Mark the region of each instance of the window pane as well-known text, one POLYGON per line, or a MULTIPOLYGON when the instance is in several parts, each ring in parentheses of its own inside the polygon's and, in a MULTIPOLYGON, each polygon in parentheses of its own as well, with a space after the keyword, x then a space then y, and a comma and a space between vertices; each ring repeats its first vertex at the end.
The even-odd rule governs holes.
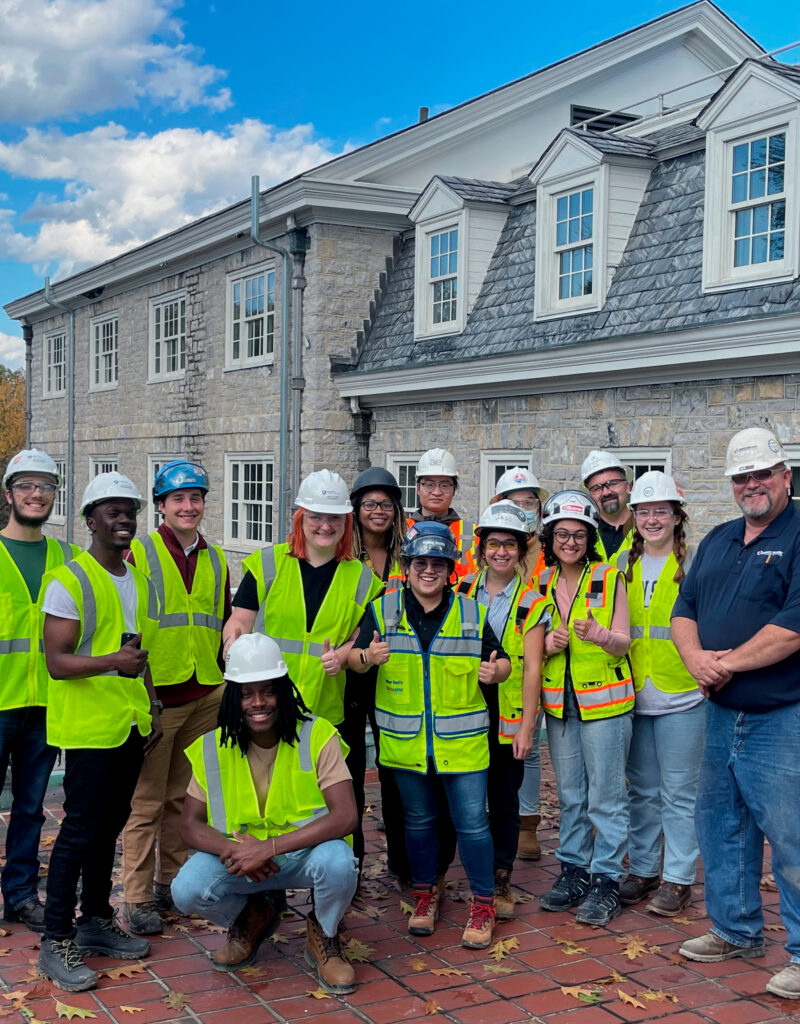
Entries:
POLYGON ((741 144, 733 148, 733 173, 745 171, 748 169, 748 144, 741 144))
POLYGON ((749 194, 750 198, 759 198, 765 195, 766 183, 766 173, 763 169, 751 172, 750 179, 750 185, 749 194))
POLYGON ((581 240, 587 240, 592 237, 593 223, 593 217, 589 215, 582 218, 581 223, 581 240))
POLYGON ((769 247, 769 261, 784 259, 784 233, 780 232, 770 236, 769 247))
POLYGON ((565 221, 567 218, 567 197, 561 197, 557 199, 556 215, 558 221, 565 221))
POLYGON ((767 261, 767 237, 764 235, 754 235, 752 245, 752 263, 763 263, 767 261))
POLYGON ((747 185, 748 183, 746 174, 734 175, 732 182, 732 202, 737 203, 747 200, 747 185))
POLYGON ((749 261, 749 238, 736 240, 734 250, 734 266, 741 266, 748 265, 749 261))
POLYGON ((574 250, 573 257, 573 270, 578 271, 583 270, 583 258, 584 252, 582 249, 574 250))
POLYGON ((753 233, 762 233, 767 231, 769 215, 769 207, 765 205, 761 205, 754 208, 753 213, 753 233))
POLYGON ((751 210, 744 210, 735 213, 735 237, 739 238, 750 234, 751 210))
POLYGON ((570 218, 574 218, 578 216, 580 212, 580 193, 574 193, 569 196, 569 214, 570 218))
POLYGON ((770 168, 768 172, 768 183, 767 188, 768 194, 772 195, 783 192, 784 188, 784 166, 783 164, 770 168))
POLYGON ((778 162, 783 162, 785 159, 785 133, 781 133, 776 135, 771 136, 769 140, 769 160, 770 164, 778 162))
POLYGON ((761 138, 752 141, 750 144, 750 159, 751 167, 763 167, 766 162, 767 138, 761 138))
POLYGON ((593 213, 593 189, 588 189, 583 191, 582 196, 582 208, 584 214, 593 213))
POLYGON ((556 244, 560 246, 566 243, 567 239, 567 225, 566 221, 557 222, 556 233, 556 244))
POLYGON ((771 210, 770 225, 772 230, 782 230, 785 226, 785 201, 771 203, 770 210, 771 210))

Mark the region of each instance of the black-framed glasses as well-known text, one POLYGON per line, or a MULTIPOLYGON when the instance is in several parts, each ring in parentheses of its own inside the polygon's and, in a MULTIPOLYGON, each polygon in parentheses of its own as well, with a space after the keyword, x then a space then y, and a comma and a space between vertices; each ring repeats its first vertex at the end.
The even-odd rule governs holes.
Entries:
POLYGON ((51 483, 23 481, 21 482, 12 483, 11 489, 16 492, 25 495, 33 494, 37 490, 44 496, 54 495, 58 488, 56 485, 51 483))
POLYGON ((605 489, 613 490, 627 483, 626 478, 617 478, 590 486, 588 490, 591 495, 600 495, 605 489))
POLYGON ((375 500, 369 499, 361 502, 360 507, 366 511, 371 512, 380 509, 386 512, 393 512, 394 506, 391 500, 381 501, 379 502, 375 500))
POLYGON ((564 529, 554 530, 553 536, 559 543, 564 544, 571 540, 578 544, 587 542, 588 538, 588 532, 581 530, 573 532, 564 529))

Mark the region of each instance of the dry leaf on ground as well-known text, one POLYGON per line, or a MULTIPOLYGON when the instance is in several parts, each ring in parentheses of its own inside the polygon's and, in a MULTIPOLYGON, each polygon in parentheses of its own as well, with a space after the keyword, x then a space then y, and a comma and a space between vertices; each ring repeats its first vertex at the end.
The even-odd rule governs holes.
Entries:
POLYGON ((431 973, 436 976, 444 977, 457 976, 465 976, 465 972, 459 969, 452 967, 443 967, 445 968, 432 969, 431 973))
POLYGON ((79 1007, 72 1006, 56 1000, 56 1012, 60 1018, 72 1019, 76 1017, 82 1019, 93 1018, 97 1015, 90 1010, 79 1007))
POLYGON ((315 990, 307 990, 305 994, 309 996, 319 1000, 324 999, 331 999, 333 998, 330 994, 320 987, 315 990))
POLYGON ((513 936, 507 939, 499 939, 491 948, 489 955, 490 958, 498 962, 505 958, 511 952, 519 949, 519 942, 517 938, 513 936))
POLYGON ((276 944, 288 944, 289 938, 280 931, 275 931, 271 937, 271 941, 276 944))
POLYGON ((148 967, 148 962, 140 963, 125 964, 119 967, 104 969, 98 972, 99 975, 107 977, 113 980, 119 980, 124 977, 129 978, 146 971, 148 967))
POLYGON ((606 985, 614 983, 619 984, 625 984, 629 979, 618 972, 614 970, 611 975, 597 980, 592 984, 602 985, 606 985))
POLYGON ((618 988, 617 992, 618 996, 623 1003, 637 1008, 646 1009, 646 1004, 637 999, 633 996, 618 988))
POLYGON ((679 1003, 678 998, 661 990, 651 990, 641 990, 636 993, 637 997, 647 1001, 663 1003, 668 1002, 679 1003))
POLYGON ((405 900, 400 900, 400 908, 403 914, 409 915, 413 914, 415 908, 412 904, 405 900))
POLYGON ((585 948, 577 945, 573 940, 566 937, 558 937, 558 936, 553 939, 561 947, 563 952, 567 955, 578 955, 586 952, 585 948))
POLYGON ((644 953, 656 953, 660 951, 660 947, 648 944, 642 940, 639 936, 633 935, 625 935, 615 940, 623 946, 622 952, 628 959, 632 961, 636 959, 644 953))
POLYGON ((584 1003, 595 1003, 600 1002, 604 993, 602 989, 592 988, 587 988, 579 985, 577 986, 561 986, 561 990, 562 994, 573 997, 584 1003))
POLYGON ((164 1003, 174 1010, 181 1010, 188 1004, 189 999, 185 994, 177 992, 171 991, 161 1000, 164 1003))
POLYGON ((679 952, 674 952, 668 957, 667 962, 668 965, 679 965, 683 964, 687 962, 686 958, 682 956, 679 952))
POLYGON ((484 971, 490 972, 494 974, 508 974, 515 973, 514 969, 503 966, 499 963, 492 963, 490 964, 484 964, 483 967, 484 971))
POLYGON ((432 999, 428 999, 425 1004, 425 1011, 424 1011, 426 1015, 433 1015, 437 1013, 443 1008, 432 999))
POLYGON ((429 965, 422 959, 417 958, 412 960, 410 964, 412 969, 415 973, 422 973, 428 970, 429 965))
POLYGON ((375 949, 355 938, 351 938, 344 947, 344 954, 347 960, 351 962, 359 962, 364 963, 369 962, 369 956, 375 949))
POLYGON ((131 1014, 139 1012, 142 1012, 144 1008, 142 1007, 131 1005, 124 1005, 124 1004, 119 1007, 120 1011, 131 1014))

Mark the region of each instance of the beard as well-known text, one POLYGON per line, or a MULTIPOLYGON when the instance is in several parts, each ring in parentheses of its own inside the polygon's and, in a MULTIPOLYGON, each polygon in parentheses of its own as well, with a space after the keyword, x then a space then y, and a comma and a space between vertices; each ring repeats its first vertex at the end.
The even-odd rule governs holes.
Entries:
POLYGON ((618 495, 615 494, 602 498, 600 503, 602 511, 608 514, 613 515, 620 511, 621 505, 621 500, 618 495))
POLYGON ((38 527, 44 525, 50 517, 52 510, 52 502, 49 508, 45 509, 34 515, 23 511, 13 491, 11 497, 11 513, 13 518, 20 526, 27 527, 38 527))

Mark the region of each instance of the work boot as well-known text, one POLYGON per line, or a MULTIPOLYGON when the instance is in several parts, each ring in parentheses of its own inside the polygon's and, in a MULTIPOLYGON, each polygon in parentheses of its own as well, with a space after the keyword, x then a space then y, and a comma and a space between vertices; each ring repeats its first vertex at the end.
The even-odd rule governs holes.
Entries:
POLYGON ((510 871, 499 868, 494 872, 494 892, 496 907, 496 916, 498 920, 511 920, 514 916, 514 904, 513 895, 510 888, 510 871))
POLYGON ((559 877, 549 892, 539 896, 539 903, 542 909, 550 911, 560 911, 568 909, 582 901, 590 888, 590 876, 586 870, 575 865, 563 863, 559 877))
POLYGON ((409 919, 408 930, 411 935, 432 935, 438 915, 439 904, 441 896, 437 884, 428 886, 414 886, 411 891, 410 896, 414 908, 409 919))
POLYGON ((494 897, 485 897, 473 896, 470 905, 470 915, 462 936, 461 945, 466 948, 477 949, 487 948, 491 943, 493 935, 496 913, 496 907, 494 897))
POLYGON ((36 896, 15 909, 4 906, 4 920, 11 922, 18 922, 24 924, 29 930, 40 934, 44 932, 44 904, 36 896))
POLYGON ((99 976, 85 964, 82 954, 73 938, 61 939, 43 939, 37 963, 37 970, 40 976, 52 981, 56 987, 69 992, 78 992, 96 988, 99 976))
POLYGON ((163 921, 157 904, 155 900, 141 903, 126 903, 126 913, 130 931, 135 934, 142 935, 161 934, 163 930, 163 921))
POLYGON ((792 962, 771 978, 766 985, 766 991, 782 998, 791 999, 800 999, 800 964, 792 962))
POLYGON ((280 915, 269 900, 262 894, 255 894, 248 897, 245 906, 235 919, 228 932, 226 941, 212 956, 213 967, 218 970, 233 971, 249 966, 256 958, 260 946, 266 938, 274 932, 280 922, 280 915))
POLYGON ((538 814, 521 815, 517 855, 520 859, 529 860, 538 860, 541 856, 541 847, 536 833, 542 817, 538 814))
POLYGON ((145 939, 136 938, 119 927, 113 914, 110 918, 91 917, 78 921, 76 943, 78 948, 83 956, 105 956, 118 959, 137 959, 147 956, 150 951, 150 943, 145 939))
POLYGON ((352 993, 356 987, 354 968, 345 958, 342 948, 340 934, 343 929, 343 922, 339 923, 336 936, 327 937, 312 910, 306 920, 306 941, 304 956, 307 963, 316 970, 319 985, 327 991, 339 994, 352 993))
POLYGON ((676 916, 691 903, 691 889, 689 885, 674 883, 665 881, 661 884, 652 900, 646 905, 646 910, 663 916, 672 917, 676 916))
POLYGON ((620 901, 627 906, 636 904, 658 888, 659 884, 659 876, 642 876, 631 873, 620 886, 620 901))
POLYGON ((179 912, 172 899, 170 884, 157 882, 154 882, 153 890, 154 892, 154 901, 158 910, 162 913, 170 913, 175 914, 179 912))
POLYGON ((622 911, 620 896, 619 883, 607 876, 600 874, 592 874, 591 879, 591 885, 587 894, 578 907, 575 919, 577 923, 601 926, 608 924, 612 919, 620 915, 622 911))
POLYGON ((765 943, 762 938, 757 944, 749 946, 740 946, 728 942, 712 931, 703 936, 687 940, 680 948, 680 954, 690 960, 702 962, 718 962, 736 958, 750 959, 765 956, 765 943))

